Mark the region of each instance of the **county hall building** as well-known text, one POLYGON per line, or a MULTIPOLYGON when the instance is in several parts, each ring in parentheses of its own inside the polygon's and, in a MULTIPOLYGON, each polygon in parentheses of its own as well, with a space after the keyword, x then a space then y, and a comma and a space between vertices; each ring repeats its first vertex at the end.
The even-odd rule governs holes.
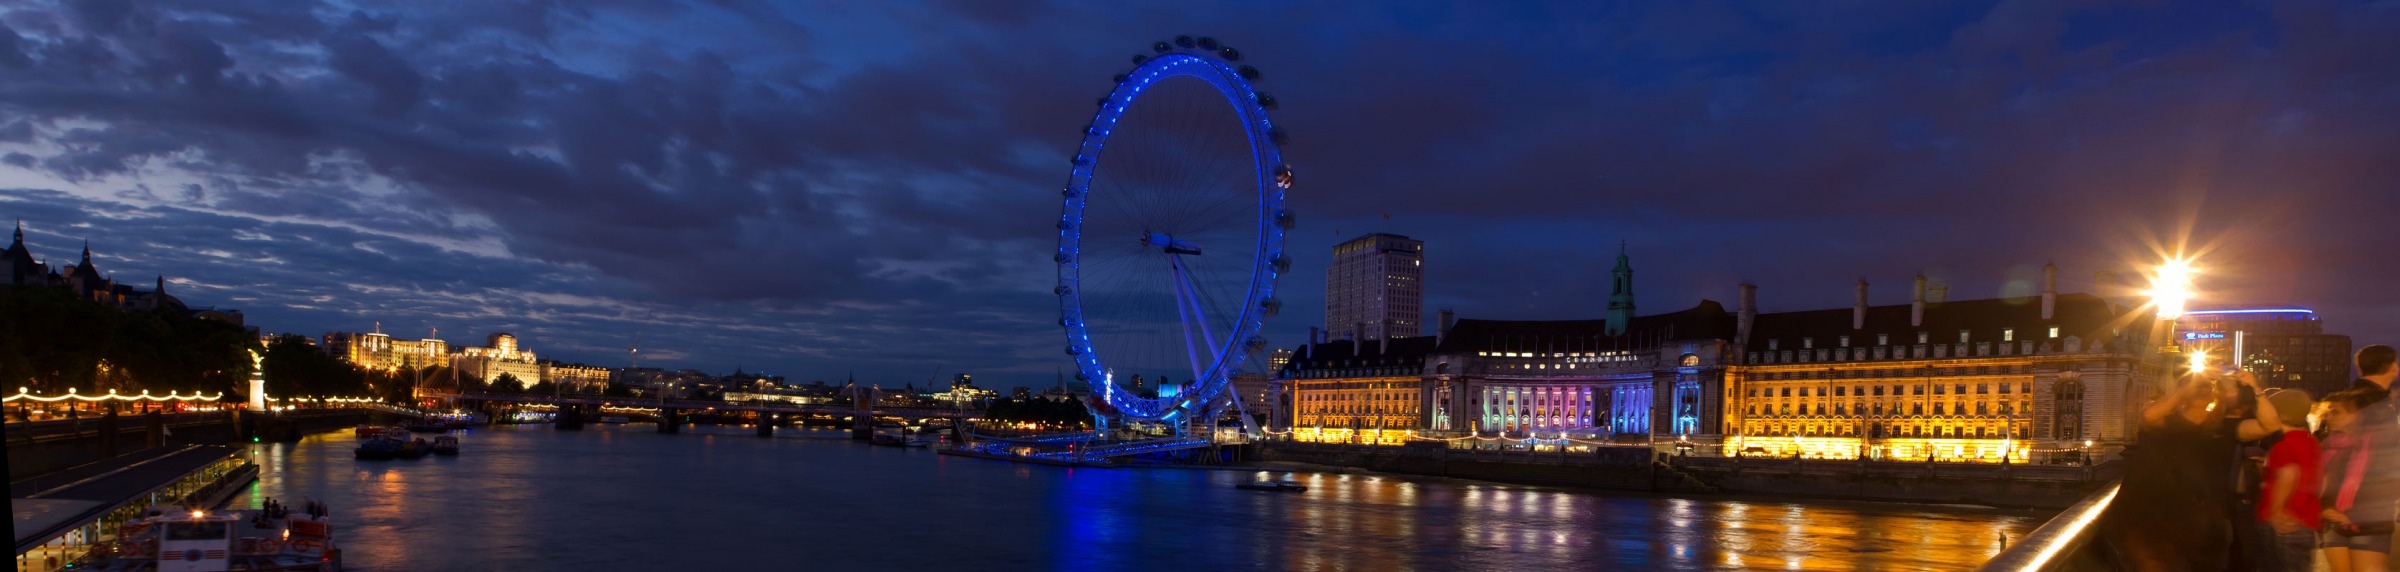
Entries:
POLYGON ((1607 443, 1673 445, 1706 454, 1812 458, 2024 462, 2064 461, 2122 446, 2133 432, 2134 379, 2144 379, 2142 331, 2128 311, 2094 295, 2055 293, 2055 268, 2046 268, 2042 292, 2036 296, 1950 301, 1918 280, 1909 305, 1869 306, 1863 280, 1852 308, 1758 313, 1755 287, 1744 284, 1734 312, 1709 299, 1680 311, 1635 317, 1629 264, 1621 254, 1611 287, 1609 313, 1599 320, 1454 320, 1445 312, 1435 336, 1359 344, 1315 338, 1299 349, 1277 376, 1293 440, 1383 444, 1438 439, 1492 446, 1578 449, 1607 443))

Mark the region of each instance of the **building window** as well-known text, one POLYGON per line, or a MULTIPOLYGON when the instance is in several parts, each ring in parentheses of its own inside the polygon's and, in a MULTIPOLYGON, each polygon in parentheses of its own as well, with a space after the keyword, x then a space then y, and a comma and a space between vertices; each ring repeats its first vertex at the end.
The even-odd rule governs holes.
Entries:
POLYGON ((2052 326, 2048 328, 2048 337, 2054 339, 2060 337, 2060 326, 2052 326))
POLYGON ((1839 346, 1845 348, 1850 347, 1850 337, 1846 335, 1843 335, 1838 337, 1839 346))
POLYGON ((1929 332, 1917 332, 1917 342, 1915 343, 1922 344, 1929 343, 1929 332))
POLYGON ((1813 349, 1813 337, 1802 337, 1803 349, 1813 349))
POLYGON ((1969 338, 1970 330, 1963 329, 1959 331, 1959 343, 1963 344, 1969 342, 1969 338))
POLYGON ((2013 334, 2014 330, 2013 328, 2003 328, 2003 342, 2013 342, 2014 338, 2013 334))
POLYGON ((1770 339, 1768 342, 1768 349, 1772 351, 1779 349, 1779 340, 1774 339, 1770 339))
POLYGON ((2081 438, 2081 395, 2084 390, 2079 380, 2068 379, 2058 382, 2055 389, 2054 420, 2058 440, 2075 440, 2081 438))
POLYGON ((1885 346, 1889 345, 1888 338, 1889 338, 1888 334, 1877 334, 1876 340, 1876 345, 1881 346, 1885 346))

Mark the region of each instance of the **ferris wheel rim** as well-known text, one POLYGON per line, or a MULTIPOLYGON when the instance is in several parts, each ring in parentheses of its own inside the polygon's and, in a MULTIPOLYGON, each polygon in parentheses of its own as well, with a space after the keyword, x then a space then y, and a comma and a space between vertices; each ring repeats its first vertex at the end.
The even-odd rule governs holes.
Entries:
POLYGON ((1067 352, 1078 362, 1077 379, 1096 391, 1093 398, 1121 417, 1147 421, 1167 421, 1212 401, 1229 386, 1231 377, 1258 347, 1265 317, 1280 306, 1273 296, 1277 279, 1286 265, 1282 249, 1284 225, 1291 219, 1283 200, 1291 179, 1278 141, 1282 136, 1266 113, 1274 101, 1249 81, 1257 76, 1256 69, 1228 64, 1240 56, 1230 48, 1192 53, 1173 51, 1162 41, 1156 57, 1136 56, 1137 68, 1122 76, 1085 129, 1063 195, 1057 263, 1060 322, 1068 338, 1067 352), (1116 125, 1143 92, 1160 81, 1177 77, 1195 78, 1209 84, 1240 117, 1249 145, 1257 199, 1255 251, 1251 253, 1249 286, 1231 330, 1209 341, 1222 345, 1190 391, 1172 398, 1142 398, 1117 389, 1093 343, 1084 310, 1080 259, 1083 247, 1084 207, 1088 204, 1095 167, 1116 125))

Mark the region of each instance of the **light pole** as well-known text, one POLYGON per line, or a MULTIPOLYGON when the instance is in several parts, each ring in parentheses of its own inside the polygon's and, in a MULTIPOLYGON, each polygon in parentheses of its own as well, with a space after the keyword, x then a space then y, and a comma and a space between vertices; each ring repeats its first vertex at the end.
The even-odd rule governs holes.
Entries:
POLYGON ((2193 278, 2199 273, 2188 258, 2171 258, 2156 269, 2149 294, 2155 313, 2151 333, 2160 372, 2158 389, 2162 392, 2173 391, 2176 376, 2174 370, 2180 348, 2173 340, 2173 325, 2184 311, 2186 303, 2193 297, 2193 278))

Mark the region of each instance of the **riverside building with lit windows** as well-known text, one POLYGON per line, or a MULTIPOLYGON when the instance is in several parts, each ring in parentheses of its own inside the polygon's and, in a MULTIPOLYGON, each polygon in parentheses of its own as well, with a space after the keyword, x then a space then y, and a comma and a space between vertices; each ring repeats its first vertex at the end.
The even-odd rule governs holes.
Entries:
POLYGON ((446 366, 451 363, 448 342, 438 339, 398 340, 378 331, 369 333, 345 332, 330 332, 324 335, 319 348, 329 354, 357 366, 376 369, 388 369, 402 367, 422 368, 432 366, 446 366))
POLYGON ((2091 294, 2056 294, 2055 267, 2045 267, 2041 293, 2036 296, 1958 301, 1928 298, 1925 279, 1919 276, 1909 305, 1868 306, 1865 281, 1860 281, 1853 308, 1761 314, 1755 312, 1755 287, 1744 284, 1734 343, 1736 363, 1727 369, 1724 455, 1800 458, 2010 463, 2069 462, 2122 447, 2134 434, 2139 401, 2134 381, 2155 370, 2143 363, 2146 328, 2132 312, 2091 294))
MULTIPOLYGON (((1421 413, 1420 389, 1424 380, 1428 353, 1435 347, 1436 338, 1418 336, 1365 341, 1337 340, 1310 343, 1298 349, 1277 376, 1276 384, 1288 400, 1288 412, 1278 416, 1288 427, 1290 439, 1300 442, 1399 445, 1408 441, 1421 413)), ((1311 331, 1312 342, 1319 333, 1311 331)))
POLYGON ((2234 307, 2187 311, 2177 320, 2176 342, 2185 352, 2204 351, 2226 363, 2238 344, 2244 356, 2238 361, 2266 386, 2303 389, 2316 398, 2348 388, 2352 381, 2352 340, 2347 336, 2324 333, 2322 320, 2310 309, 2287 305, 2274 306, 2234 307))

